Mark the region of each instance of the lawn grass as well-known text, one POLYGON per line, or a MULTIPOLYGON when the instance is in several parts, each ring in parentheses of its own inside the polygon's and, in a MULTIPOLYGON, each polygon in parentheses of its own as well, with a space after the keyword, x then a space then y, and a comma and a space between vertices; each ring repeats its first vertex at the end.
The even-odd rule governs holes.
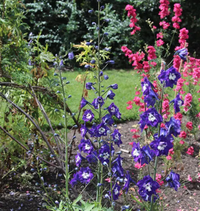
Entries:
MULTIPOLYGON (((117 90, 113 90, 116 95, 115 94, 114 100, 107 99, 105 106, 108 106, 113 102, 118 106, 120 111, 122 115, 121 117, 121 121, 131 120, 135 120, 138 119, 138 109, 132 109, 131 111, 126 109, 127 105, 126 102, 133 99, 134 98, 135 88, 136 86, 140 86, 140 79, 138 75, 135 71, 119 70, 106 70, 108 71, 104 71, 104 74, 108 75, 109 79, 102 82, 103 87, 102 90, 109 86, 109 85, 117 83, 118 84, 118 88, 117 90)), ((71 72, 64 72, 62 75, 67 78, 68 81, 70 81, 70 84, 68 85, 66 90, 67 94, 72 96, 67 102, 72 112, 77 113, 81 97, 83 86, 81 83, 76 81, 75 79, 78 75, 83 73, 83 71, 75 71, 71 72)), ((93 90, 89 90, 87 100, 91 103, 96 96, 93 90)), ((74 124, 73 120, 69 120, 68 125, 70 126, 74 124)), ((88 82, 92 80, 87 80, 88 82)))

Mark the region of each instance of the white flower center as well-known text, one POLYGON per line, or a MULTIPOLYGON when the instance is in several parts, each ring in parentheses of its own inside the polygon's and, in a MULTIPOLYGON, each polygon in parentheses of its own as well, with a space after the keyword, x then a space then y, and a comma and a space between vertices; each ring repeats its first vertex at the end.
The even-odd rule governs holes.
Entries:
POLYGON ((100 129, 99 127, 99 133, 101 134, 105 132, 105 128, 101 127, 100 129))
POLYGON ((145 91, 148 85, 146 82, 143 86, 143 91, 145 91))
POLYGON ((148 117, 148 120, 152 122, 157 119, 155 117, 154 115, 150 113, 148 117))
POLYGON ((160 142, 158 148, 158 150, 164 150, 167 145, 165 142, 160 142))
POLYGON ((182 105, 182 101, 180 99, 178 102, 179 107, 180 106, 182 105))
POLYGON ((109 158, 109 154, 107 152, 103 154, 103 159, 105 160, 109 158))
POLYGON ((79 157, 81 156, 77 156, 76 158, 76 162, 79 162, 81 158, 79 157))
POLYGON ((151 191, 151 187, 152 187, 150 183, 146 183, 148 184, 144 184, 143 187, 150 192, 151 191))
POLYGON ((169 76, 170 81, 171 80, 175 80, 176 79, 176 75, 174 73, 170 73, 169 76))
POLYGON ((115 107, 111 107, 111 112, 115 112, 115 107))
POLYGON ((116 141, 117 140, 119 140, 119 135, 117 133, 115 136, 116 141))
POLYGON ((86 116, 87 119, 90 119, 92 116, 89 112, 86 116))
POLYGON ((86 150, 88 150, 92 147, 90 145, 86 144, 85 147, 86 150))
POLYGON ((89 173, 85 172, 83 172, 82 176, 84 179, 88 179, 89 175, 89 173))
POLYGON ((114 193, 116 196, 119 192, 117 188, 114 189, 114 193))
POLYGON ((137 156, 136 157, 140 155, 140 150, 135 149, 133 152, 133 156, 137 156))

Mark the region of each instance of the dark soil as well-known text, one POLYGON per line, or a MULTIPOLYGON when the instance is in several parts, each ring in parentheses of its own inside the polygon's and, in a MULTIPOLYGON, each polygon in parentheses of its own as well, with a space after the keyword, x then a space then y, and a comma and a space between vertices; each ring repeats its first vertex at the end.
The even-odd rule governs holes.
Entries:
MULTIPOLYGON (((186 149, 181 155, 181 159, 174 162, 172 167, 173 171, 180 174, 181 186, 177 192, 173 189, 164 186, 159 190, 161 191, 160 196, 163 202, 166 211, 200 211, 200 178, 197 179, 198 172, 200 175, 200 157, 199 159, 200 142, 194 140, 193 136, 189 136, 191 137, 186 141, 189 146, 193 146, 195 151, 193 156, 186 154, 186 149), (188 175, 190 175, 193 181, 188 181, 188 175)), ((20 180, 22 177, 23 171, 9 174, 4 180, 0 181, 0 211, 14 211, 18 210, 25 211, 35 211, 39 210, 43 211, 47 210, 45 207, 47 197, 44 189, 39 185, 41 181, 36 172, 32 173, 28 170, 28 174, 33 176, 31 180, 27 182, 20 180)), ((128 143, 133 142, 132 133, 129 131, 136 126, 137 122, 126 122, 128 123, 118 124, 117 127, 122 135, 123 144, 118 151, 122 150, 123 164, 124 168, 130 171, 133 178, 137 180, 138 174, 139 171, 135 169, 131 154, 131 145, 128 143)), ((59 199, 60 191, 64 186, 64 178, 62 174, 57 173, 55 169, 51 168, 47 171, 44 171, 43 176, 47 193, 50 194, 54 202, 59 199)), ((128 201, 137 211, 137 204, 131 199, 130 194, 135 195, 134 185, 129 192, 128 201)), ((116 210, 120 210, 121 205, 125 205, 122 196, 116 203, 116 210)), ((165 168, 162 161, 160 161, 158 170, 163 176, 165 173, 165 168)), ((76 145, 77 146, 79 138, 79 134, 77 134, 76 145)), ((74 156, 76 153, 76 146, 73 152, 74 156)), ((69 136, 73 136, 73 132, 70 132, 69 136)), ((89 190, 90 194, 95 190, 89 190)), ((88 199, 87 195, 83 195, 88 199)), ((75 187, 78 189, 82 187, 75 187)), ((73 163, 73 158, 71 162, 73 163)))

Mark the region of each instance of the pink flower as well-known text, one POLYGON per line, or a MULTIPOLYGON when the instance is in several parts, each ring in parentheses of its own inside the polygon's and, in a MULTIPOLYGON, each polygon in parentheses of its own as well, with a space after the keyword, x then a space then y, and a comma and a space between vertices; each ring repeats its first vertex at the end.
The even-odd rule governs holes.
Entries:
POLYGON ((153 25, 153 29, 157 29, 157 27, 153 25))
POLYGON ((169 6, 169 1, 167 0, 160 0, 160 4, 159 8, 161 11, 159 13, 160 18, 162 19, 170 14, 169 8, 168 4, 169 6))
POLYGON ((191 145, 191 147, 189 147, 186 153, 190 155, 193 155, 194 151, 194 149, 191 145))
POLYGON ((168 28, 170 25, 170 24, 165 21, 163 21, 158 24, 163 27, 164 30, 168 28))
POLYGON ((157 57, 155 53, 156 53, 156 51, 154 47, 153 46, 149 46, 147 47, 148 49, 148 60, 156 59, 157 57))
POLYGON ((194 129, 193 128, 193 123, 191 122, 187 122, 186 127, 190 130, 194 129))
POLYGON ((162 177, 161 174, 156 174, 156 180, 161 187, 164 183, 164 181, 162 181, 162 177))
POLYGON ((200 130, 200 125, 198 125, 198 129, 200 130))
POLYGON ((168 160, 172 160, 172 158, 169 154, 166 158, 168 160))
POLYGON ((156 45, 159 47, 163 45, 164 43, 165 42, 161 39, 160 39, 156 41, 156 45))
POLYGON ((176 113, 174 116, 174 118, 179 120, 182 121, 182 117, 183 117, 181 113, 176 113))
POLYGON ((131 110, 133 106, 131 105, 130 105, 126 107, 127 110, 131 110))
POLYGON ((182 140, 181 139, 179 143, 183 145, 185 142, 182 140))
POLYGON ((162 40, 163 38, 163 33, 161 32, 159 32, 156 36, 157 39, 161 38, 162 40))
POLYGON ((136 91, 135 94, 136 95, 140 95, 140 91, 136 91))
POLYGON ((178 136, 181 138, 185 139, 187 137, 187 133, 185 131, 181 131, 180 135, 178 136))
POLYGON ((135 163, 134 167, 138 169, 139 169, 145 166, 145 162, 142 166, 141 164, 137 162, 138 163, 135 163))
POLYGON ((188 175, 188 181, 192 182, 192 178, 191 175, 188 175))
POLYGON ((140 103, 140 97, 137 97, 137 96, 132 100, 134 101, 136 105, 140 105, 141 101, 140 103))
POLYGON ((157 64, 158 63, 154 62, 149 63, 154 67, 157 65, 157 64))

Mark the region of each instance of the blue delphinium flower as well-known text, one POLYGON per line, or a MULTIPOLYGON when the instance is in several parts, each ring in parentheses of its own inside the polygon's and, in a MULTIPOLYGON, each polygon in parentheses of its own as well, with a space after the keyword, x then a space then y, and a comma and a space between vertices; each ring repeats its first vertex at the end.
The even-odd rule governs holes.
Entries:
POLYGON ((121 112, 120 114, 119 109, 114 103, 110 103, 112 104, 107 108, 110 114, 116 116, 119 120, 121 117, 121 112))
POLYGON ((93 87, 94 83, 91 82, 87 82, 86 85, 86 89, 88 90, 95 89, 93 87))
POLYGON ((118 84, 113 84, 108 87, 111 87, 113 89, 118 89, 118 84))
POLYGON ((82 119, 86 122, 90 121, 90 122, 94 119, 94 115, 90 109, 89 109, 85 111, 83 115, 83 118, 82 119))
POLYGON ((132 153, 131 154, 133 157, 135 162, 139 162, 143 156, 142 152, 141 151, 140 144, 138 143, 133 142, 132 153))
POLYGON ((147 103, 147 107, 152 106, 154 106, 157 99, 158 101, 159 99, 157 93, 156 93, 150 88, 149 90, 149 94, 147 95, 145 95, 144 100, 145 103, 147 103))
POLYGON ((163 120, 162 116, 159 114, 155 108, 151 108, 149 109, 140 115, 140 122, 139 122, 141 130, 143 130, 145 126, 146 125, 154 127, 157 127, 158 123, 161 123, 163 120))
POLYGON ((161 83, 165 82, 165 87, 169 87, 173 88, 173 86, 177 84, 178 79, 181 78, 181 75, 173 66, 171 67, 165 71, 163 70, 161 70, 161 72, 159 76, 158 75, 158 79, 162 82, 161 83))
POLYGON ((176 119, 173 117, 171 117, 169 122, 166 122, 165 124, 168 134, 173 135, 176 137, 180 134, 181 130, 181 124, 180 120, 176 119))
POLYGON ((107 92, 106 99, 108 96, 109 99, 114 100, 115 92, 114 94, 112 90, 110 90, 107 92))
POLYGON ((173 188, 177 191, 180 186, 179 179, 180 181, 180 177, 179 174, 177 174, 172 171, 171 171, 169 175, 167 176, 166 180, 168 184, 171 188, 173 188))
POLYGON ((101 108, 104 103, 104 99, 100 96, 96 98, 95 98, 92 103, 92 104, 95 109, 98 109, 99 105, 101 108))
POLYGON ((103 122, 98 125, 97 126, 96 133, 96 137, 107 136, 107 134, 109 130, 109 129, 103 122))
POLYGON ((110 153, 111 155, 111 157, 114 153, 114 149, 112 145, 111 146, 111 152, 110 151, 110 147, 109 145, 105 143, 106 144, 103 144, 99 150, 99 154, 98 157, 101 162, 101 163, 105 163, 104 162, 108 164, 109 163, 110 153))
POLYGON ((93 147, 90 141, 90 140, 81 139, 79 146, 78 146, 80 151, 86 153, 90 154, 93 150, 93 147))
POLYGON ((81 110, 85 105, 89 104, 90 103, 86 100, 84 99, 86 98, 82 98, 80 105, 81 110))
POLYGON ((107 124, 111 126, 114 122, 114 120, 113 120, 111 115, 110 114, 106 114, 103 118, 102 116, 102 122, 105 124, 107 124))
POLYGON ((157 182, 152 179, 148 174, 146 177, 145 175, 143 179, 138 181, 137 185, 139 188, 139 193, 142 198, 146 201, 151 201, 151 196, 154 195, 154 202, 157 197, 157 195, 156 191, 160 186, 157 182))
POLYGON ((121 137, 121 135, 117 129, 116 128, 112 134, 113 139, 115 144, 118 145, 119 148, 120 144, 122 144, 121 137))
POLYGON ((172 139, 171 135, 170 135, 166 137, 162 135, 160 136, 150 143, 150 147, 155 151, 156 156, 166 155, 167 156, 170 149, 173 148, 172 139))
POLYGON ((174 107, 175 113, 180 112, 180 105, 181 107, 184 103, 182 99, 181 99, 179 94, 177 94, 176 98, 171 101, 170 103, 174 102, 172 103, 174 103, 174 107))
POLYGON ((75 155, 75 162, 77 167, 79 167, 83 158, 81 154, 80 153, 77 153, 76 157, 75 155))
MULTIPOLYGON (((113 200, 117 200, 120 194, 120 190, 121 188, 116 182, 115 184, 112 191, 113 199, 113 200)), ((108 193, 111 195, 111 192, 108 193)))
POLYGON ((89 153, 86 157, 87 161, 90 163, 97 163, 98 159, 97 158, 98 156, 96 151, 92 151, 90 155, 89 153))
POLYGON ((80 132, 81 132, 81 136, 84 137, 85 137, 85 136, 88 131, 88 129, 85 124, 83 125, 81 125, 80 132))
POLYGON ((78 173, 79 176, 78 176, 81 183, 88 184, 91 180, 93 178, 93 174, 90 168, 88 167, 81 167, 79 172, 78 173))
POLYGON ((175 55, 179 55, 179 56, 182 60, 186 61, 186 57, 188 54, 188 52, 186 48, 184 48, 177 50, 175 53, 175 55))
POLYGON ((151 148, 147 145, 145 146, 143 146, 141 150, 142 156, 139 162, 142 166, 145 162, 146 164, 150 163, 150 161, 155 157, 155 153, 154 150, 150 149, 151 148))
POLYGON ((151 89, 154 88, 153 84, 149 81, 147 77, 145 77, 143 81, 141 83, 142 91, 144 95, 148 95, 151 89))
POLYGON ((112 172, 115 177, 118 177, 123 178, 124 174, 124 169, 122 167, 122 159, 120 155, 118 155, 118 157, 111 163, 113 164, 112 167, 112 172))
POLYGON ((68 59, 71 60, 74 58, 74 53, 73 52, 69 52, 68 55, 68 59))
POLYGON ((136 184, 132 178, 131 177, 129 173, 129 171, 127 171, 125 176, 124 179, 124 185, 122 189, 126 191, 124 192, 127 193, 129 189, 130 183, 134 182, 132 183, 136 184))
POLYGON ((73 177, 70 181, 70 183, 72 187, 77 184, 77 183, 79 180, 79 174, 77 171, 73 176, 73 177))

